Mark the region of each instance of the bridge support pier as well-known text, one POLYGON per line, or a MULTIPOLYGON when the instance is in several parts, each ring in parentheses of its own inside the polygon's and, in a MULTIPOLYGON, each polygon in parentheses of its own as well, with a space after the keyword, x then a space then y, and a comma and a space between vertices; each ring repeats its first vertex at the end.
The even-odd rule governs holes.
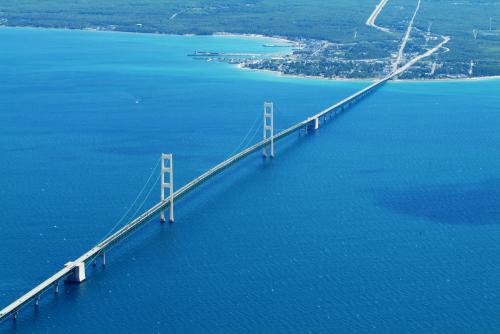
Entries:
MULTIPOLYGON (((174 212, 173 189, 173 154, 162 154, 161 157, 161 202, 165 202, 165 188, 169 188, 169 195, 168 199, 169 203, 169 223, 174 223, 174 212), (169 173, 169 182, 165 182, 165 174, 169 173), (165 165, 165 161, 169 161, 168 165, 165 165)), ((163 208, 160 212, 160 220, 163 224, 165 221, 165 211, 163 208)))
POLYGON ((70 274, 66 280, 66 282, 71 283, 79 283, 83 282, 86 278, 85 264, 84 262, 76 263, 76 264, 73 262, 69 262, 65 265, 68 266, 75 264, 75 268, 73 269, 71 274, 70 274))
POLYGON ((314 130, 318 130, 319 128, 319 118, 317 117, 315 118, 314 119, 314 130))
POLYGON ((308 132, 310 124, 308 123, 306 123, 305 126, 302 127, 299 131, 299 136, 302 132, 302 130, 303 130, 305 137, 308 133, 308 132))
POLYGON ((39 305, 40 300, 40 296, 36 296, 38 297, 35 297, 35 301, 34 305, 36 309, 39 305))
POLYGON ((104 251, 101 255, 102 261, 102 267, 105 267, 106 265, 106 254, 104 251))
POLYGON ((56 281, 55 285, 54 286, 54 294, 58 294, 59 292, 59 281, 56 281))

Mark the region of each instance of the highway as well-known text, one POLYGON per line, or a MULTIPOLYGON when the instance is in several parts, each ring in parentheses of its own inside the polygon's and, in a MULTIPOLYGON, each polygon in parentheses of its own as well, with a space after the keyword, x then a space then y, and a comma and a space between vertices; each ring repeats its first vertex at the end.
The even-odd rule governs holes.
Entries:
POLYGON ((444 48, 444 45, 449 42, 450 38, 449 36, 442 36, 443 40, 443 41, 431 49, 422 54, 419 55, 409 61, 405 65, 398 68, 394 73, 397 73, 398 75, 402 73, 408 69, 416 63, 424 58, 428 57, 435 53, 437 51, 442 48, 444 48))
POLYGON ((416 16, 419 10, 421 2, 421 0, 418 0, 416 8, 412 17, 409 23, 405 34, 399 49, 397 57, 394 63, 393 64, 393 71, 396 71, 400 63, 403 56, 405 47, 411 34, 411 32, 413 28, 413 24, 416 16))
MULTIPOLYGON (((414 21, 418 13, 421 4, 421 0, 418 0, 416 8, 407 28, 407 29, 399 48, 396 60, 392 65, 392 73, 394 77, 402 73, 412 66, 417 62, 424 58, 429 57, 441 48, 448 49, 444 52, 446 52, 450 50, 443 46, 448 43, 450 39, 450 36, 439 35, 444 40, 436 46, 410 60, 404 65, 401 67, 399 67, 404 54, 404 50, 411 34, 413 27, 414 21)), ((384 28, 376 25, 375 21, 378 16, 389 0, 381 0, 381 2, 377 5, 375 9, 367 20, 366 25, 377 29, 387 33, 391 32, 388 28, 384 28)))
POLYGON ((378 16, 387 3, 389 1, 387 0, 381 0, 381 2, 377 5, 372 13, 368 19, 367 18, 366 25, 367 25, 374 28, 384 32, 388 33, 391 31, 387 28, 381 27, 377 25, 376 24, 375 22, 378 16))

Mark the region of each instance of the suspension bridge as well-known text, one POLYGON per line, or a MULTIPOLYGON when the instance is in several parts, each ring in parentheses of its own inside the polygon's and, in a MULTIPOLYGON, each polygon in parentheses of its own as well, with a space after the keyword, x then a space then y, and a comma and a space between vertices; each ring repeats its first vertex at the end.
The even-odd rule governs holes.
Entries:
POLYGON ((86 279, 86 267, 90 265, 96 266, 99 258, 103 267, 106 263, 106 253, 111 247, 130 234, 140 226, 151 220, 159 213, 161 222, 166 222, 165 211, 169 210, 169 221, 174 222, 174 201, 189 193, 208 180, 236 163, 240 160, 261 149, 263 150, 263 155, 267 156, 268 147, 270 157, 274 157, 274 143, 294 133, 301 131, 307 133, 316 130, 334 116, 342 112, 373 92, 387 82, 400 74, 409 67, 403 66, 385 77, 373 83, 352 95, 318 113, 275 134, 273 116, 275 110, 271 102, 264 103, 264 116, 263 139, 255 144, 233 155, 175 191, 173 183, 173 156, 169 154, 161 154, 161 197, 158 203, 97 244, 78 258, 65 264, 63 268, 0 311, 0 323, 11 317, 16 320, 20 310, 30 304, 39 307, 41 295, 50 290, 57 294, 62 283, 80 283, 86 279))

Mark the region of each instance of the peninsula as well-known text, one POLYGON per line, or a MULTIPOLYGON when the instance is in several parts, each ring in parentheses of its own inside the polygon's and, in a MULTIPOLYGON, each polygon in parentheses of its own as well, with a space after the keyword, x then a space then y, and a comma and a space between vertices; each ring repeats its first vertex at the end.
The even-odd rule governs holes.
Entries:
MULTIPOLYGON (((0 25, 124 31, 142 33, 195 34, 203 35, 225 32, 241 34, 257 34, 282 37, 293 42, 294 50, 286 55, 260 57, 253 55, 247 57, 226 55, 215 59, 236 63, 248 68, 269 70, 291 75, 357 79, 381 77, 391 72, 397 65, 429 50, 446 40, 438 51, 420 61, 402 75, 401 79, 438 79, 469 78, 500 75, 500 31, 497 20, 500 16, 500 2, 490 0, 456 2, 449 0, 442 1, 362 0, 355 3, 349 0, 329 2, 318 0, 259 1, 255 0, 213 1, 175 0, 162 3, 154 0, 120 1, 77 0, 70 3, 57 0, 40 1, 30 0, 20 0, 13 2, 0 2, 0 25)), ((284 45, 269 45, 271 51, 284 45)), ((215 52, 218 50, 199 50, 203 52, 215 52)), ((210 58, 209 54, 200 55, 210 58)))

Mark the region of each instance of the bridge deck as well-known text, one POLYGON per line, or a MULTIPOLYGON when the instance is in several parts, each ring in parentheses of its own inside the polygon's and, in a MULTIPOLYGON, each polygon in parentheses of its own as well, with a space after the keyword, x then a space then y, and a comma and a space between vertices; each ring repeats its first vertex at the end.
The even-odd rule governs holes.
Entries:
MULTIPOLYGON (((63 280, 74 271, 78 263, 86 263, 98 256, 111 246, 143 223, 147 221, 156 214, 163 208, 167 207, 170 197, 158 203, 95 246, 87 252, 74 261, 69 263, 65 267, 24 295, 0 311, 0 323, 10 315, 16 314, 19 310, 51 287, 63 280)), ((403 71, 401 69, 388 76, 371 84, 363 89, 335 104, 320 112, 274 135, 273 140, 277 141, 311 124, 317 119, 333 111, 343 108, 377 88, 403 71)), ((240 160, 263 147, 269 143, 272 138, 268 138, 253 145, 225 160, 180 188, 173 195, 174 199, 178 199, 201 184, 230 166, 240 160)))

